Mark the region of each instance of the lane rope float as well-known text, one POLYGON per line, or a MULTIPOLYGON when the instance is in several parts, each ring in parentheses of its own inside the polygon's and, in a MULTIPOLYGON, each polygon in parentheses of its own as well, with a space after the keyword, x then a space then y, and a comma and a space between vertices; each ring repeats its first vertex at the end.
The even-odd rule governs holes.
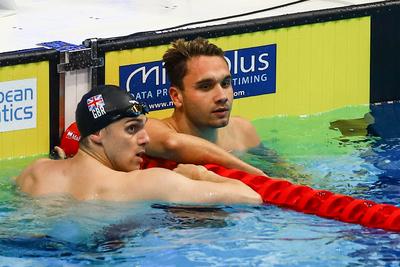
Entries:
MULTIPOLYGON (((205 167, 209 170, 226 177, 239 180, 246 184, 258 193, 262 198, 264 203, 271 204, 301 212, 315 215, 326 218, 333 219, 349 223, 359 224, 366 227, 383 229, 391 231, 400 232, 400 207, 388 204, 381 204, 368 200, 354 198, 350 196, 338 194, 325 190, 317 190, 305 185, 296 185, 286 180, 251 174, 238 170, 225 168, 215 164, 206 164, 205 167)), ((74 155, 78 149, 79 132, 71 124, 71 128, 64 133, 62 143, 63 150, 70 149, 69 154, 74 155)), ((178 164, 173 161, 145 156, 141 168, 161 167, 169 169, 174 169, 178 164)))
MULTIPOLYGON (((228 169, 215 164, 204 165, 207 169, 225 177, 239 180, 247 185, 260 194, 264 203, 271 204, 301 212, 315 215, 326 218, 333 219, 349 223, 359 224, 366 227, 373 228, 378 228, 391 231, 400 232, 400 208, 396 206, 388 204, 380 204, 369 200, 359 199, 350 196, 334 193, 327 190, 317 190, 305 185, 296 185, 286 180, 273 178, 265 176, 250 174, 246 172, 234 169, 228 169)), ((177 163, 168 160, 145 157, 145 161, 141 168, 161 167, 171 169, 176 167, 177 163)))

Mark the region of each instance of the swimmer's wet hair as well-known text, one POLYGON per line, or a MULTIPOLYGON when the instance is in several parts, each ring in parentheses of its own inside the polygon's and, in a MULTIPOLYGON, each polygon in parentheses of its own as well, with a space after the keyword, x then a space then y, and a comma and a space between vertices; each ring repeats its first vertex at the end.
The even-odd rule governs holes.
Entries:
POLYGON ((167 50, 163 57, 163 60, 165 64, 164 66, 167 72, 168 77, 171 83, 171 85, 179 88, 183 91, 183 79, 187 72, 187 61, 194 57, 199 56, 217 56, 222 57, 225 61, 224 55, 224 51, 216 45, 211 43, 206 39, 199 37, 190 41, 186 41, 183 39, 178 39, 170 44, 173 46, 167 50))

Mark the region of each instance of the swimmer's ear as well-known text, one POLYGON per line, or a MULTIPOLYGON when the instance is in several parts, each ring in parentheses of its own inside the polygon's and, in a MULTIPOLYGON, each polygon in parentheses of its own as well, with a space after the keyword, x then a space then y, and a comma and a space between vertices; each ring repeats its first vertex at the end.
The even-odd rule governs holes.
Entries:
POLYGON ((176 107, 178 108, 182 106, 182 93, 180 89, 176 87, 172 86, 169 89, 169 91, 170 97, 173 102, 175 106, 176 107))
POLYGON ((102 139, 101 131, 98 131, 94 133, 89 135, 89 139, 94 143, 97 144, 101 144, 101 137, 102 139))

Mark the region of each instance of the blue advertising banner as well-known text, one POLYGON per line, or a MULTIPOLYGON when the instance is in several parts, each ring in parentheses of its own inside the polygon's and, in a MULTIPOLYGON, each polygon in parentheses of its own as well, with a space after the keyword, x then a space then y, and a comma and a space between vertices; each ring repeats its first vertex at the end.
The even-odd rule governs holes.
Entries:
MULTIPOLYGON (((276 91, 276 44, 268 45, 227 51, 226 50, 225 55, 232 77, 232 83, 235 98, 240 98, 275 93, 276 91)), ((144 63, 120 66, 119 73, 120 87, 125 89, 133 94, 135 98, 148 104, 150 110, 159 110, 169 108, 173 106, 168 93, 169 83, 162 61, 153 61, 144 63)))

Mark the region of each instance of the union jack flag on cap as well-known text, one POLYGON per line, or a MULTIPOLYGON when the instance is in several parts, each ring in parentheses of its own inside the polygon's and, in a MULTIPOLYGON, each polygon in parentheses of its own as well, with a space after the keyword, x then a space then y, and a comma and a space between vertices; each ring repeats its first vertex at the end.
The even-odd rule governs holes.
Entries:
POLYGON ((99 94, 94 96, 93 96, 87 99, 87 106, 89 110, 89 111, 93 111, 94 109, 99 108, 105 106, 105 104, 103 98, 101 94, 99 94))

